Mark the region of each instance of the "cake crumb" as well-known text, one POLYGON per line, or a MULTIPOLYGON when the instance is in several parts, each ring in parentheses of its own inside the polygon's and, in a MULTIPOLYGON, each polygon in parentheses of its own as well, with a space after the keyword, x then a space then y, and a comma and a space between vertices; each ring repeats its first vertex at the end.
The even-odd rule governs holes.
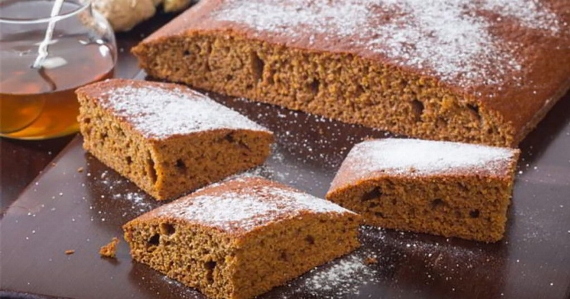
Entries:
POLYGON ((116 252, 117 248, 116 247, 119 242, 119 238, 113 237, 111 241, 107 244, 101 247, 99 253, 101 257, 110 258, 116 258, 116 252))
POLYGON ((79 167, 77 170, 77 172, 81 173, 82 171, 83 173, 84 168, 83 167, 79 167))
POLYGON ((65 250, 65 254, 68 255, 74 254, 75 252, 75 250, 71 249, 67 250, 65 250))
POLYGON ((366 257, 364 261, 365 264, 368 265, 373 264, 377 264, 378 262, 377 258, 373 257, 366 257))
POLYGON ((51 162, 50 164, 53 168, 54 167, 57 165, 55 162, 51 162))

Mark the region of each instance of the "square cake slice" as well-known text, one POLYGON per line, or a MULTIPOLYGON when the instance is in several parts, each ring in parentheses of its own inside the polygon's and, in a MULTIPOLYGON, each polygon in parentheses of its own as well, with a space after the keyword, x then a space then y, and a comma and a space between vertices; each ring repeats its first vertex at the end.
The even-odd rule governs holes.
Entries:
POLYGON ((132 181, 142 189, 158 200, 172 199, 190 191, 219 180, 227 176, 262 164, 270 153, 270 148, 273 141, 273 133, 237 112, 218 103, 204 95, 181 85, 145 81, 114 79, 85 86, 77 90, 80 112, 78 119, 84 140, 83 147, 104 163, 132 181))
POLYGON ((342 164, 327 194, 326 198, 362 215, 366 224, 401 230, 428 233, 450 237, 456 237, 487 242, 494 242, 502 239, 504 234, 508 208, 512 193, 515 168, 520 151, 515 149, 449 142, 428 141, 409 139, 382 139, 365 141, 354 146, 342 164))
POLYGON ((300 275, 314 267, 350 252, 359 247, 358 230, 360 219, 358 215, 335 204, 280 184, 257 177, 235 179, 207 187, 147 213, 124 225, 125 237, 130 246, 133 259, 145 264, 187 285, 198 289, 210 298, 251 298, 300 275))

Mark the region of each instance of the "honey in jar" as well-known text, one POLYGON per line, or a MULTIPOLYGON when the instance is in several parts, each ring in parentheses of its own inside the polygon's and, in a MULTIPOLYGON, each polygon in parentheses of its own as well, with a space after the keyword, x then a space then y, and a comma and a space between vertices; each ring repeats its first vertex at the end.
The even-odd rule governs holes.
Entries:
POLYGON ((44 38, 47 26, 51 18, 50 14, 54 1, 34 0, 6 1, 1 3, 2 16, 0 20, 0 135, 4 137, 23 139, 43 139, 66 135, 78 131, 77 117, 79 106, 74 92, 76 88, 97 81, 112 77, 116 60, 116 44, 111 28, 104 18, 92 11, 88 2, 79 0, 65 1, 55 24, 55 30, 48 47, 48 55, 39 69, 32 66, 38 54, 38 47, 44 38))

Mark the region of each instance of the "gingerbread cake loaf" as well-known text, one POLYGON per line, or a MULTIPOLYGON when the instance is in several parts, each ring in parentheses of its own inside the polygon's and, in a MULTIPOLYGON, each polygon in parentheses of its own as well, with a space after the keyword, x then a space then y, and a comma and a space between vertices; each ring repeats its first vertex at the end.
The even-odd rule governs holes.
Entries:
POLYGON ((413 0, 327 0, 203 0, 136 46, 133 50, 143 68, 153 77, 179 82, 225 94, 279 105, 347 122, 365 125, 423 139, 446 140, 501 146, 516 146, 570 88, 570 0, 449 0, 435 1, 413 0))
POLYGON ((273 141, 273 133, 242 115, 185 86, 173 84, 131 80, 114 79, 82 87, 76 91, 80 105, 80 113, 78 119, 84 140, 83 147, 105 164, 130 180, 158 200, 172 199, 190 191, 219 180, 227 176, 262 164, 270 153, 270 148, 273 141))
POLYGON ((489 242, 499 241, 504 235, 508 209, 511 198, 516 164, 520 151, 516 149, 452 142, 408 139, 382 139, 365 141, 354 146, 343 162, 327 193, 326 198, 362 215, 366 224, 400 230, 426 233, 489 242))
POLYGON ((223 298, 240 299, 254 297, 288 281, 317 266, 348 253, 360 246, 358 239, 359 216, 335 204, 280 184, 258 177, 236 179, 212 185, 147 213, 124 225, 125 237, 131 248, 131 255, 136 261, 146 264, 170 277, 199 290, 210 298, 223 298))

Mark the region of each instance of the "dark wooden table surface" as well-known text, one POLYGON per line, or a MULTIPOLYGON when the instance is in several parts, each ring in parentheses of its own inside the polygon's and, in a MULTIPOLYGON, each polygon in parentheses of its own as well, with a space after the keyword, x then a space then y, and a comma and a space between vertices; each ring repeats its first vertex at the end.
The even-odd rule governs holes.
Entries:
MULTIPOLYGON (((567 94, 520 146, 523 155, 518 165, 512 205, 505 239, 495 244, 487 244, 456 239, 371 228, 362 228, 363 247, 354 253, 332 262, 264 295, 259 298, 434 298, 527 298, 570 299, 570 94, 567 94), (378 263, 368 265, 363 261, 370 257, 376 258, 378 263)), ((82 150, 80 136, 68 136, 63 138, 43 141, 19 141, 0 138, 2 218, 0 224, 0 297, 21 292, 68 298, 203 298, 199 293, 167 278, 143 265, 132 262, 125 241, 119 244, 116 261, 98 257, 98 249, 112 238, 122 236, 121 224, 159 205, 135 186, 82 150), (75 254, 65 255, 67 249, 75 249, 75 254)), ((276 132, 277 144, 271 157, 256 173, 295 187, 322 198, 343 158, 354 143, 368 137, 384 138, 392 135, 375 130, 341 123, 272 106, 212 95, 216 99, 276 132)), ((117 76, 130 78, 140 73, 135 61, 128 53, 129 48, 173 16, 161 15, 139 26, 131 33, 118 35, 120 54, 117 76)))

